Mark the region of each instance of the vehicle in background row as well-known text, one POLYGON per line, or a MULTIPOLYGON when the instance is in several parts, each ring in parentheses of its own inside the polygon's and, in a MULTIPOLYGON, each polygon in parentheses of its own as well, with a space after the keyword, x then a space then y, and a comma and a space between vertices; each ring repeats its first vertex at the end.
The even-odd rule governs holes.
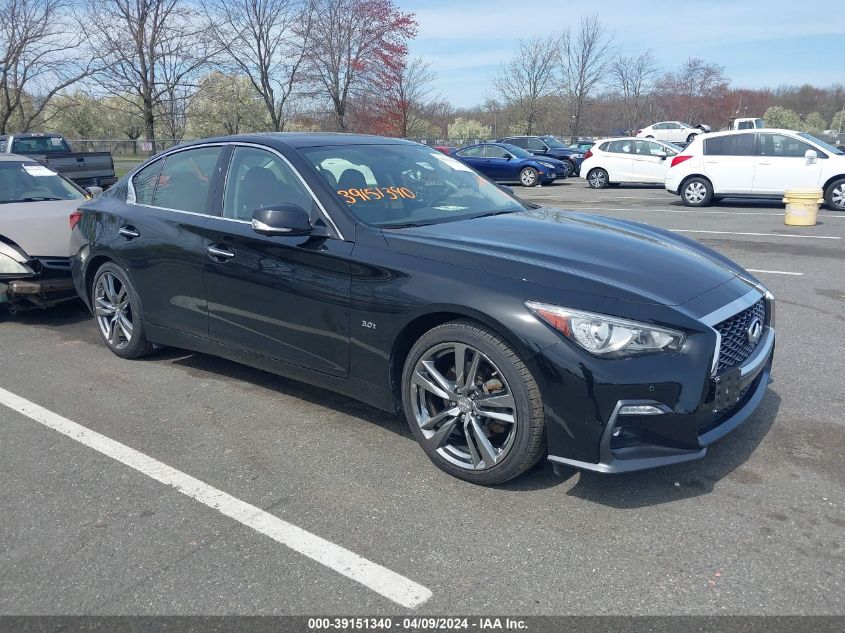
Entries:
POLYGON ((359 135, 303 134, 255 134, 204 140, 162 152, 84 207, 71 233, 73 277, 78 291, 90 308, 103 343, 120 358, 136 358, 152 352, 155 344, 175 346, 220 356, 331 389, 392 412, 404 412, 410 431, 432 461, 447 473, 478 484, 497 484, 514 478, 547 457, 557 465, 617 473, 703 458, 707 446, 746 421, 762 400, 768 384, 775 341, 773 296, 750 273, 704 245, 671 231, 619 219, 541 208, 522 202, 454 158, 413 142, 359 135))
POLYGON ((587 181, 590 187, 599 189, 624 183, 663 183, 670 159, 681 152, 681 148, 671 144, 655 140, 628 137, 606 140, 596 145, 586 153, 581 169, 581 174, 587 181))
POLYGON ((822 189, 828 208, 845 212, 845 152, 807 133, 778 129, 762 129, 731 132, 718 132, 696 139, 678 155, 672 159, 666 174, 665 186, 668 191, 680 196, 686 206, 705 206, 724 197, 765 198, 781 199, 786 189, 803 188, 822 189))
POLYGON ((728 130, 762 129, 766 127, 764 120, 761 118, 752 118, 745 117, 741 118, 730 118, 728 130))
POLYGON ((451 146, 433 146, 433 150, 434 149, 443 153, 449 155, 453 154, 459 148, 451 146))
POLYGON ((503 143, 484 143, 463 148, 453 153, 453 157, 483 174, 492 180, 499 182, 518 182, 524 186, 531 187, 540 184, 550 184, 558 177, 565 178, 568 171, 568 165, 555 159, 536 156, 527 151, 515 146, 503 143))
POLYGON ((515 136, 499 139, 495 142, 514 145, 536 155, 566 161, 568 167, 564 177, 578 175, 581 162, 583 158, 583 152, 568 146, 554 136, 545 135, 543 136, 515 136))
POLYGON ((69 217, 89 196, 76 185, 33 159, 21 156, 0 154, 0 304, 7 304, 12 312, 35 307, 45 307, 76 298, 69 265, 69 217))
POLYGON ((644 138, 653 138, 661 141, 674 143, 681 142, 690 143, 696 136, 710 131, 710 127, 702 124, 695 126, 679 121, 667 121, 660 122, 636 131, 634 136, 644 138))
POLYGON ((115 173, 112 155, 108 152, 73 152, 69 144, 60 134, 23 133, 0 136, 0 154, 14 154, 28 156, 49 167, 82 187, 94 186, 106 189, 115 183, 117 179, 115 173))

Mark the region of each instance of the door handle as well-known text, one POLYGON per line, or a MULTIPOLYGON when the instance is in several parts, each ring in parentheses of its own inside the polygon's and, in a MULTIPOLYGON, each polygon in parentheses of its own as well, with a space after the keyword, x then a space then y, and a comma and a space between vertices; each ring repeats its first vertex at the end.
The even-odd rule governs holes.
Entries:
POLYGON ((131 240, 140 237, 140 233, 131 226, 127 225, 119 227, 119 234, 128 240, 131 240))
POLYGON ((207 252, 211 257, 216 259, 219 261, 228 261, 236 256, 234 252, 218 247, 212 245, 212 246, 207 247, 207 252))
POLYGON ((761 165, 771 165, 771 162, 769 161, 758 161, 758 164, 761 165))

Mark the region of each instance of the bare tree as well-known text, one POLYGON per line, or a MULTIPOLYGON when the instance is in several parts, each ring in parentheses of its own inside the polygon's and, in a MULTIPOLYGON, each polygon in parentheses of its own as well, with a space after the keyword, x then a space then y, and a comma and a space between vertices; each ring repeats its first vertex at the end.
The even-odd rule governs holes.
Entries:
POLYGON ((663 76, 658 83, 658 89, 661 94, 661 101, 664 109, 669 116, 694 124, 702 122, 706 118, 712 117, 714 121, 726 118, 724 110, 730 111, 730 106, 726 103, 729 81, 724 73, 724 67, 696 58, 688 58, 676 72, 670 72, 663 76))
POLYGON ((507 108, 511 109, 515 115, 520 133, 532 135, 539 132, 538 125, 548 103, 548 97, 554 94, 557 88, 555 74, 560 42, 559 37, 553 35, 548 37, 536 36, 527 40, 519 40, 514 57, 508 63, 504 64, 494 82, 494 87, 507 108))
POLYGON ((590 17, 583 17, 576 32, 566 27, 561 35, 560 58, 562 87, 567 102, 570 118, 570 132, 574 138, 581 132, 585 108, 590 97, 601 83, 607 80, 607 70, 615 53, 612 34, 608 33, 596 14, 595 15, 590 17))
POLYGON ((146 138, 152 142, 152 152, 156 151, 156 125, 162 118, 174 117, 164 125, 172 131, 178 124, 176 118, 184 108, 184 103, 196 87, 200 72, 207 64, 214 51, 210 44, 202 21, 191 4, 184 0, 87 0, 86 15, 88 21, 92 48, 104 61, 103 67, 97 74, 102 86, 113 95, 125 101, 128 107, 138 109, 143 119, 146 138))
POLYGON ((301 77, 301 70, 312 28, 314 7, 310 0, 211 0, 207 13, 210 25, 209 31, 226 55, 228 65, 235 71, 246 75, 264 102, 273 130, 282 131, 288 118, 288 104, 301 77))
POLYGON ((421 137, 429 130, 430 124, 423 118, 422 113, 431 91, 431 84, 436 76, 429 65, 420 58, 413 58, 396 68, 388 67, 380 74, 384 89, 376 92, 379 96, 377 109, 379 117, 383 122, 382 129, 376 131, 402 137, 421 137))
POLYGON ((385 67, 399 67, 407 51, 406 42, 416 34, 416 24, 412 15, 400 12, 391 0, 314 0, 314 20, 321 28, 312 31, 306 60, 309 79, 317 86, 318 93, 331 101, 337 131, 345 131, 347 127, 346 116, 350 98, 355 91, 367 87, 385 67))
POLYGON ((77 39, 68 30, 67 26, 72 20, 72 4, 66 0, 0 0, 0 133, 6 133, 13 124, 17 130, 26 131, 42 116, 51 100, 60 92, 90 74, 92 65, 82 59, 77 39))
POLYGON ((618 56, 612 63, 609 70, 612 86, 618 93, 621 100, 622 112, 627 130, 631 133, 639 126, 645 125, 644 120, 647 112, 650 108, 655 78, 658 72, 653 52, 649 49, 635 56, 618 56))

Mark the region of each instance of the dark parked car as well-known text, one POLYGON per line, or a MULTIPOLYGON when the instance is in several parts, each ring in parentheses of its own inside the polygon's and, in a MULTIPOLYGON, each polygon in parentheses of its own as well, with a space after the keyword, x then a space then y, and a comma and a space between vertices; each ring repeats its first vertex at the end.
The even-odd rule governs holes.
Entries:
POLYGON ((514 136, 500 139, 496 142, 511 144, 526 150, 536 155, 566 161, 569 167, 566 176, 579 175, 580 165, 583 160, 584 152, 576 148, 572 148, 553 136, 546 135, 544 136, 514 136))
POLYGON ((494 485, 517 476, 542 459, 601 472, 634 470, 700 458, 710 444, 745 421, 762 400, 768 383, 775 339, 773 297, 754 277, 721 254, 673 232, 628 221, 535 207, 520 201, 455 159, 415 142, 366 136, 315 134, 266 134, 210 139, 166 151, 141 166, 105 194, 87 203, 71 235, 73 274, 77 290, 92 309, 102 341, 120 358, 137 358, 165 345, 210 353, 337 391, 389 411, 403 411, 413 435, 438 468, 471 482, 494 485))
POLYGON ((457 159, 495 181, 502 182, 516 182, 529 187, 539 184, 551 184, 557 177, 566 178, 567 166, 564 162, 553 159, 542 159, 518 147, 500 143, 484 143, 466 147, 456 151, 452 155, 457 159))
POLYGON ((117 181, 112 156, 109 152, 73 152, 67 141, 60 134, 22 133, 11 135, 0 136, 0 153, 23 155, 36 160, 82 187, 108 188, 117 181))

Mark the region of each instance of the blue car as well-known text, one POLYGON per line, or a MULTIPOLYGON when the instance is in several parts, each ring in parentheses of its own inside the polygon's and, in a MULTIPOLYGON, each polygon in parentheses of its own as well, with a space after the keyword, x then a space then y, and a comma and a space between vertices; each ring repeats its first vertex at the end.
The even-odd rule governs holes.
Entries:
POLYGON ((453 152, 452 156, 493 180, 503 182, 517 182, 527 187, 551 183, 558 177, 566 178, 567 166, 558 160, 538 157, 518 147, 503 143, 483 143, 466 147, 453 152))
POLYGON ((500 139, 496 142, 510 144, 525 149, 531 153, 544 158, 553 158, 567 163, 567 177, 579 174, 580 166, 583 161, 586 150, 582 151, 577 148, 572 148, 553 136, 549 135, 541 136, 514 136, 500 139))

